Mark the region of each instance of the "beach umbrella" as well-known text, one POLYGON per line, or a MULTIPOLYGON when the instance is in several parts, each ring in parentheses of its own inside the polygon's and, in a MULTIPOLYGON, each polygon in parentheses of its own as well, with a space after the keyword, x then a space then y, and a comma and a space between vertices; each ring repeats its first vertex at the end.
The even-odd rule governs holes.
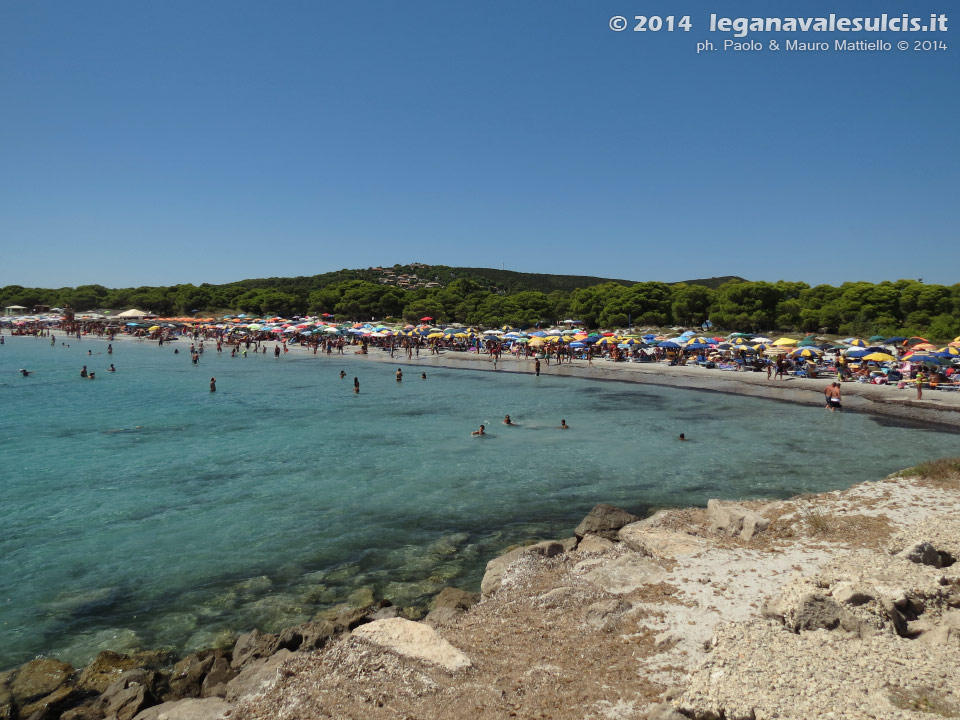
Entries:
POLYGON ((149 327, 147 331, 152 332, 160 329, 160 326, 156 325, 149 327))
POLYGON ((747 346, 751 344, 753 340, 743 337, 737 337, 731 341, 731 344, 739 346, 747 346))
POLYGON ((852 339, 845 341, 849 346, 856 347, 867 347, 867 342, 861 339, 852 339))
POLYGON ((874 335, 874 336, 869 337, 868 342, 882 342, 885 340, 884 336, 880 335, 874 335))
POLYGON ((728 337, 733 338, 748 338, 748 339, 753 337, 752 334, 747 333, 743 333, 737 332, 738 333, 733 333, 728 337))
POLYGON ((948 356, 960 356, 960 347, 949 345, 940 349, 938 352, 943 355, 948 356))
POLYGON ((872 352, 862 356, 862 360, 877 362, 887 362, 894 361, 896 358, 888 353, 878 352, 872 352))
POLYGON ((758 343, 762 344, 771 343, 772 341, 771 339, 763 336, 756 336, 751 339, 751 343, 758 343))
POLYGON ((782 337, 772 343, 777 347, 797 345, 797 340, 790 338, 782 337))
POLYGON ((528 344, 533 347, 539 347, 545 344, 546 340, 541 337, 535 337, 530 340, 528 344))
POLYGON ((573 348, 582 348, 587 346, 585 343, 576 341, 571 343, 570 342, 570 347, 573 348))
POLYGON ((903 343, 906 346, 913 346, 922 343, 928 343, 927 339, 918 336, 915 336, 905 339, 903 343))
POLYGON ((816 347, 818 344, 816 340, 813 336, 807 336, 798 342, 798 347, 816 347))
POLYGON ((821 354, 819 350, 808 347, 804 347, 802 348, 798 348, 789 353, 788 357, 795 358, 819 358, 821 354))
POLYGON ((864 348, 852 348, 848 349, 842 353, 845 357, 852 358, 860 358, 872 352, 864 348))
POLYGON ((923 343, 918 343, 911 346, 911 350, 916 351, 935 351, 936 347, 930 343, 925 342, 923 343))
POLYGON ((712 347, 710 343, 702 342, 692 342, 683 347, 686 349, 694 350, 707 349, 712 347))
POLYGON ((434 318, 429 316, 425 316, 420 319, 420 322, 428 322, 433 320, 434 318))
POLYGON ((657 347, 664 348, 669 348, 676 349, 680 347, 679 344, 671 340, 665 340, 657 344, 657 347))

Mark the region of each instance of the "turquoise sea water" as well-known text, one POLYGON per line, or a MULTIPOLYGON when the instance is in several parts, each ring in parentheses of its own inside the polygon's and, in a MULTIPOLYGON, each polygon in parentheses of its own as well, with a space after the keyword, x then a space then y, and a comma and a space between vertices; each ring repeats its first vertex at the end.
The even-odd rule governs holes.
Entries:
POLYGON ((49 340, 7 337, 0 361, 0 669, 45 653, 82 665, 102 648, 170 647, 184 651, 212 645, 238 630, 279 628, 308 619, 324 607, 385 597, 400 605, 418 604, 446 585, 477 588, 485 562, 514 541, 567 536, 595 502, 610 502, 641 513, 651 506, 705 504, 708 499, 774 497, 845 487, 932 458, 955 454, 956 434, 893 426, 865 414, 837 413, 758 399, 645 385, 514 374, 425 368, 406 366, 404 382, 395 382, 395 366, 357 357, 329 358, 291 352, 277 361, 272 354, 236 359, 207 350, 198 366, 191 365, 187 341, 164 345, 121 340, 108 357, 104 341, 49 340), (93 382, 78 378, 84 363, 98 374, 93 382), (480 423, 487 424, 488 438, 469 436, 480 423), (352 394, 352 377, 359 376, 362 393, 352 394), (217 376, 218 392, 208 392, 209 377, 217 376), (500 424, 507 412, 519 426, 500 424), (556 429, 563 417, 572 429, 556 429), (36 372, 24 379, 20 366, 36 372))

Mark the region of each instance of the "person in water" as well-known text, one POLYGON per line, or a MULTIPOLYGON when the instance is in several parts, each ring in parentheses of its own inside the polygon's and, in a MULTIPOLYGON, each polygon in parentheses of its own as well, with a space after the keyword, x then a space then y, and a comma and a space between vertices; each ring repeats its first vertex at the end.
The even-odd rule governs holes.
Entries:
POLYGON ((398 368, 396 372, 396 381, 401 383, 402 379, 402 369, 398 368))
POLYGON ((34 373, 23 368, 22 367, 19 371, 23 377, 26 377, 34 373))
POLYGON ((358 377, 354 377, 354 388, 353 392, 358 394, 360 391, 360 386, 358 377))
POLYGON ((111 363, 109 368, 108 371, 109 372, 116 372, 116 368, 115 368, 114 364, 111 363))
POLYGON ((508 425, 513 425, 513 423, 511 419, 509 414, 504 417, 503 424, 508 425))
POLYGON ((424 371, 421 375, 421 379, 427 379, 427 376, 425 372, 424 371))
POLYGON ((87 367, 88 366, 84 365, 81 370, 80 375, 81 378, 87 378, 88 376, 87 367))
POLYGON ((685 441, 687 440, 684 433, 680 433, 679 438, 680 441, 685 441))
POLYGON ((484 425, 480 425, 479 429, 471 433, 472 436, 484 436, 485 434, 485 427, 484 425))
POLYGON ((560 424, 559 429, 570 429, 569 427, 566 423, 565 419, 562 419, 560 424))
POLYGON ((216 392, 216 379, 217 378, 213 377, 210 380, 210 391, 212 392, 216 392))
POLYGON ((346 377, 346 375, 345 371, 341 370, 340 373, 340 378, 342 379, 346 377))
POLYGON ((95 379, 95 372, 90 372, 88 378, 92 380, 95 379))

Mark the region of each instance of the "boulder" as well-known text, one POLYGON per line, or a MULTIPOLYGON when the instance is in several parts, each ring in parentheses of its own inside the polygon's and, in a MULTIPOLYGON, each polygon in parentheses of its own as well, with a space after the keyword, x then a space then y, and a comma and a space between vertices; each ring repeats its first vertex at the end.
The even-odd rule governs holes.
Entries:
POLYGON ((65 710, 75 705, 84 698, 84 693, 69 685, 62 685, 52 693, 38 700, 20 707, 18 713, 20 718, 31 720, 58 720, 65 710))
POLYGON ((640 520, 640 518, 620 508, 606 504, 597 504, 588 514, 577 527, 574 532, 575 536, 581 540, 588 534, 598 535, 612 541, 617 540, 617 533, 623 526, 640 520))
POLYGON ((768 527, 769 521, 761 515, 736 504, 721 504, 717 499, 710 499, 707 507, 711 530, 724 532, 729 535, 739 535, 743 540, 748 541, 757 533, 768 527))
POLYGON ((310 622, 284 629, 280 634, 279 639, 280 648, 292 651, 307 651, 319 649, 325 646, 330 639, 335 635, 336 631, 334 625, 326 620, 319 622, 310 622))
POLYGON ((205 699, 186 699, 165 703, 146 709, 137 715, 133 720, 220 720, 227 717, 232 709, 232 705, 219 698, 207 698, 205 699))
POLYGON ((142 710, 158 702, 155 692, 157 677, 155 671, 136 669, 125 673, 107 688, 100 697, 100 705, 106 716, 112 720, 131 720, 142 710))
POLYGON ((224 653, 221 651, 205 650, 186 656, 174 665, 169 678, 169 691, 162 696, 165 701, 170 701, 200 696, 202 683, 204 678, 216 659, 216 652, 224 653))
POLYGON ((605 591, 614 594, 625 594, 633 591, 644 585, 659 582, 665 575, 662 568, 649 559, 637 554, 626 554, 607 562, 602 563, 584 575, 584 580, 605 591))
POLYGON ((441 667, 449 671, 454 671, 471 666, 471 662, 465 654, 437 634, 435 630, 428 625, 399 618, 371 622, 354 630, 353 636, 393 651, 401 655, 424 661, 441 667))
POLYGON ((644 720, 688 720, 686 716, 680 713, 678 710, 668 703, 662 703, 653 706, 648 710, 644 720))
POLYGON ((227 683, 225 699, 229 703, 233 703, 245 698, 260 694, 269 689, 277 680, 278 674, 277 672, 281 665, 293 657, 293 653, 285 649, 281 649, 270 657, 253 660, 246 664, 239 674, 227 683))
POLYGON ((82 705, 63 712, 60 716, 60 720, 102 720, 106 717, 100 704, 99 697, 95 699, 88 701, 82 705))
POLYGON ((144 666, 139 661, 127 655, 109 651, 101 651, 92 663, 81 672, 77 685, 80 689, 98 693, 104 692, 109 685, 116 681, 123 672, 144 666))
POLYGON ((607 538, 598 535, 590 534, 586 534, 577 546, 577 551, 581 553, 602 553, 615 547, 615 543, 607 538))
POLYGON ((630 549, 641 554, 660 559, 673 559, 685 555, 691 555, 699 551, 703 545, 703 540, 687 533, 651 527, 646 520, 632 523, 621 528, 618 535, 620 541, 630 549))
POLYGON ((215 697, 224 697, 226 693, 226 684, 240 673, 237 670, 231 667, 230 660, 225 654, 214 656, 214 660, 203 680, 200 690, 200 694, 202 698, 215 697))
POLYGON ((280 640, 278 635, 261 633, 257 628, 251 632, 241 635, 237 640, 232 652, 231 666, 236 669, 240 669, 251 660, 270 657, 280 649, 280 640))
POLYGON ((434 598, 433 607, 426 617, 426 622, 439 623, 447 622, 466 611, 480 600, 480 593, 471 593, 454 587, 446 587, 434 598))
POLYGON ((539 543, 514 549, 488 562, 481 585, 482 596, 487 597, 493 594, 500 587, 504 573, 516 560, 525 555, 536 555, 551 558, 564 552, 564 544, 556 541, 545 541, 539 543))
POLYGON ((900 557, 915 563, 931 566, 935 568, 939 568, 944 567, 940 553, 929 542, 918 542, 897 553, 897 557, 900 557))
POLYGON ((71 665, 57 660, 44 658, 31 661, 20 668, 10 686, 9 692, 16 703, 22 706, 49 695, 55 691, 73 675, 74 669, 71 665))

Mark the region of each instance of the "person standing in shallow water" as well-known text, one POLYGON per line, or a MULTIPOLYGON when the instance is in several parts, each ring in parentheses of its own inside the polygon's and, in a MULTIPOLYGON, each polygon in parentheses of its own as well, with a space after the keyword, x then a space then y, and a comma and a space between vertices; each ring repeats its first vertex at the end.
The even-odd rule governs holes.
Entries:
POLYGON ((354 388, 353 392, 358 394, 360 391, 360 386, 358 377, 354 377, 354 388))
POLYGON ((216 379, 217 378, 213 377, 210 380, 210 391, 212 392, 216 392, 216 379))
POLYGON ((87 367, 88 366, 84 365, 81 370, 80 375, 81 378, 87 378, 88 376, 87 367))
POLYGON ((402 369, 398 368, 396 372, 396 381, 401 383, 402 379, 402 369))
POLYGON ((541 364, 539 359, 535 359, 535 374, 538 378, 540 376, 541 364))

